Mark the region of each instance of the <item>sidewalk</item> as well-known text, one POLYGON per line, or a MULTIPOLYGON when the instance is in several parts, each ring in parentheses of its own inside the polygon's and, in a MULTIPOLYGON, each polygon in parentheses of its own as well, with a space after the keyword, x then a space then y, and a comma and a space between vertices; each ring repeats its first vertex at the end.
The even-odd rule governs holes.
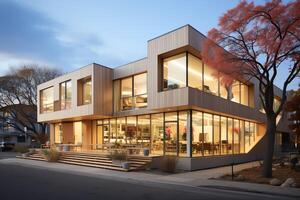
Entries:
MULTIPOLYGON (((284 188, 276 186, 242 182, 215 180, 211 178, 216 178, 227 173, 231 173, 231 167, 224 167, 176 174, 168 175, 170 174, 156 174, 145 171, 137 172, 129 172, 127 173, 102 169, 79 166, 56 163, 50 163, 41 161, 37 161, 14 158, 6 159, 0 160, 0 164, 13 164, 30 167, 52 170, 65 173, 74 174, 107 179, 112 179, 122 181, 159 183, 180 185, 190 187, 201 187, 224 190, 231 190, 245 192, 249 192, 260 193, 300 198, 300 189, 294 188, 284 188)), ((258 165, 258 162, 250 162, 252 163, 241 164, 234 167, 234 171, 236 172, 243 169, 258 165)))

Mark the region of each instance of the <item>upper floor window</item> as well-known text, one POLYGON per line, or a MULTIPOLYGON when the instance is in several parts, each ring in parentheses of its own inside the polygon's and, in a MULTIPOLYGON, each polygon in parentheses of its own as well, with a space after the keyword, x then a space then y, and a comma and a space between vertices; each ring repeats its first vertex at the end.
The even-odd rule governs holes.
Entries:
POLYGON ((40 95, 40 112, 43 113, 53 112, 54 110, 54 90, 53 86, 46 89, 41 90, 40 95))
MULTIPOLYGON (((125 78, 120 80, 121 85, 120 87, 121 89, 120 94, 121 92, 120 102, 121 106, 120 110, 129 110, 135 108, 139 108, 146 107, 147 105, 147 74, 145 73, 141 73, 143 74, 140 74, 125 78)), ((115 83, 114 90, 117 90, 119 81, 114 81, 114 85, 115 83)), ((116 91, 114 92, 115 96, 114 98, 117 99, 117 93, 116 91)), ((117 104, 118 100, 114 102, 117 104)))
POLYGON ((136 75, 132 78, 134 78, 134 97, 135 107, 137 108, 146 107, 147 105, 147 74, 145 73, 137 75, 136 75))
POLYGON ((174 89, 184 87, 186 87, 186 53, 183 53, 178 55, 167 58, 163 60, 163 89, 165 90, 170 89, 174 89))
POLYGON ((90 104, 92 100, 92 96, 91 83, 91 78, 87 79, 83 82, 83 104, 90 104))
POLYGON ((77 89, 78 93, 78 105, 83 105, 90 104, 92 101, 92 86, 91 77, 89 77, 78 80, 77 86, 78 85, 77 89))
POLYGON ((162 87, 163 90, 175 89, 185 87, 192 87, 229 100, 249 106, 249 86, 237 80, 230 81, 230 77, 221 73, 216 69, 205 64, 197 57, 187 52, 163 59, 162 80, 163 80, 162 87))
POLYGON ((60 83, 60 106, 61 110, 68 109, 72 108, 71 107, 72 91, 72 87, 71 80, 70 80, 60 83))
POLYGON ((121 80, 121 106, 122 110, 125 110, 132 109, 133 105, 132 98, 133 93, 132 84, 133 79, 134 78, 130 77, 121 80))

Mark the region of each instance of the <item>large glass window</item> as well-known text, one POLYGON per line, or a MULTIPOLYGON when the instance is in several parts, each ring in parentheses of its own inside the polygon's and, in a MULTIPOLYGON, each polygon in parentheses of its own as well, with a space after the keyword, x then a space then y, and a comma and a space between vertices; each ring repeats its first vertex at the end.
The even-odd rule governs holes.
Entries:
POLYGON ((187 153, 187 111, 181 111, 183 112, 179 112, 179 136, 178 140, 179 146, 179 156, 188 156, 187 153))
POLYGON ((228 118, 227 121, 227 126, 228 142, 228 154, 232 154, 233 152, 233 120, 232 118, 228 118))
POLYGON ((235 80, 232 85, 232 98, 231 100, 237 103, 240 103, 240 82, 235 80))
MULTIPOLYGON (((129 110, 135 108, 142 108, 147 106, 147 73, 143 73, 137 75, 122 79, 121 80, 121 110, 129 110)), ((115 87, 117 87, 117 83, 115 80, 115 87)), ((117 108, 114 109, 117 110, 117 108)))
POLYGON ((151 117, 151 153, 155 155, 163 155, 163 144, 164 132, 163 128, 164 124, 163 117, 163 113, 159 113, 161 114, 152 114, 151 117))
POLYGON ((72 96, 71 98, 72 93, 71 80, 67 81, 66 81, 62 83, 60 83, 60 109, 62 110, 66 109, 70 109, 71 107, 71 102, 72 96))
POLYGON ((132 86, 132 77, 130 77, 121 80, 121 109, 124 110, 132 109, 133 105, 132 100, 133 93, 132 86))
POLYGON ((192 156, 202 156, 203 154, 203 114, 202 112, 194 111, 192 113, 192 156))
POLYGON ((249 106, 249 86, 231 78, 230 75, 226 75, 223 73, 221 73, 215 68, 202 63, 201 59, 189 53, 185 52, 174 56, 163 59, 163 85, 162 89, 165 90, 181 88, 187 86, 199 89, 212 94, 244 105, 249 106))
POLYGON ((116 119, 110 119, 110 124, 109 122, 110 128, 110 135, 109 133, 110 137, 110 142, 113 143, 117 142, 117 128, 116 119))
POLYGON ((218 71, 215 69, 206 65, 204 65, 204 82, 203 89, 204 91, 212 94, 218 96, 219 92, 218 89, 219 81, 218 76, 218 71))
POLYGON ((174 89, 184 87, 186 87, 186 53, 183 53, 178 55, 167 58, 163 60, 163 89, 165 90, 170 89, 174 89))
POLYGON ((246 121, 245 124, 245 152, 248 152, 250 149, 250 144, 251 146, 250 139, 250 123, 246 121))
POLYGON ((212 114, 204 113, 203 118, 203 143, 204 155, 209 155, 213 154, 213 121, 212 114))
POLYGON ((202 90, 202 70, 203 66, 202 61, 198 58, 190 54, 188 54, 188 86, 191 87, 196 88, 202 90))
POLYGON ((219 73, 219 80, 220 84, 219 82, 220 97, 221 97, 228 100, 232 100, 233 96, 232 94, 232 90, 233 82, 232 77, 230 77, 230 76, 223 73, 219 73))
POLYGON ((146 148, 150 148, 150 138, 151 140, 150 131, 150 115, 140 115, 142 116, 138 116, 138 136, 140 139, 139 138, 138 143, 142 144, 142 146, 146 148))
POLYGON ((104 144, 110 143, 110 132, 109 128, 110 128, 109 124, 109 120, 103 120, 103 140, 104 144))
POLYGON ((117 139, 118 143, 125 144, 126 142, 125 132, 126 130, 126 124, 125 117, 123 118, 117 118, 117 139))
POLYGON ((220 116, 218 115, 214 115, 214 119, 213 134, 213 139, 214 137, 213 141, 214 141, 213 145, 214 155, 219 155, 220 153, 221 148, 220 141, 220 116))
POLYGON ((137 75, 134 76, 134 89, 135 107, 138 108, 146 107, 147 105, 147 74, 145 73, 137 75))
POLYGON ((248 106, 249 104, 249 92, 248 85, 241 83, 241 104, 248 106))
POLYGON ((136 116, 132 116, 134 117, 127 117, 127 126, 125 135, 126 139, 126 143, 132 144, 136 144, 137 142, 137 120, 136 116))
POLYGON ((42 90, 41 90, 40 94, 41 104, 40 108, 40 112, 43 113, 53 112, 54 110, 54 91, 53 87, 49 87, 49 88, 42 90))
POLYGON ((234 125, 233 134, 234 132, 233 140, 234 138, 233 145, 233 150, 235 154, 241 153, 240 152, 239 150, 240 146, 239 142, 240 137, 240 133, 239 120, 235 119, 234 120, 234 125))
MULTIPOLYGON (((130 147, 145 148, 149 148, 152 155, 176 155, 184 157, 192 155, 193 157, 204 156, 246 153, 251 149, 264 134, 264 130, 258 129, 258 124, 251 122, 199 111, 193 111, 191 112, 192 127, 188 127, 189 111, 180 111, 154 114, 123 117, 115 119, 96 120, 96 124, 99 131, 97 136, 95 135, 92 141, 98 141, 97 144, 118 142, 124 148, 130 147), (188 141, 192 142, 189 149, 188 141), (187 151, 191 148, 191 152, 187 151), (191 134, 188 133, 191 129, 191 134)), ((82 131, 82 126, 81 122, 74 122, 75 143, 79 143, 82 139, 81 133, 82 131)), ((61 139, 59 136, 60 129, 56 124, 55 129, 55 141, 60 143, 61 139)), ((141 153, 143 151, 133 151, 133 154, 137 152, 141 153)))
POLYGON ((227 118, 222 116, 221 117, 221 146, 222 144, 221 150, 221 154, 227 154, 228 146, 227 128, 227 118))
POLYGON ((240 153, 245 153, 245 122, 242 120, 240 120, 240 153))
POLYGON ((177 128, 178 124, 177 116, 177 112, 173 112, 169 113, 165 113, 165 137, 164 135, 165 143, 165 154, 172 155, 177 155, 178 146, 177 143, 177 139, 178 132, 177 128))
POLYGON ((90 104, 92 100, 92 93, 91 78, 89 78, 84 80, 83 79, 82 86, 82 91, 83 89, 82 93, 83 95, 82 94, 83 101, 82 99, 82 104, 90 104))

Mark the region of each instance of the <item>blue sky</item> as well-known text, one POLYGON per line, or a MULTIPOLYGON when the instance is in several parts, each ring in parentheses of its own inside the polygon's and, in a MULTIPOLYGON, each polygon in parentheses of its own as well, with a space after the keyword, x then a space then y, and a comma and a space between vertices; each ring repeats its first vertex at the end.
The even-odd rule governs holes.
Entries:
MULTIPOLYGON (((4 74, 10 66, 17 66, 29 63, 35 63, 60 68, 66 72, 88 64, 94 62, 110 67, 114 67, 146 56, 147 50, 147 40, 189 23, 205 35, 210 28, 217 27, 219 17, 229 9, 235 6, 240 1, 236 0, 190 0, 186 1, 180 0, 153 0, 149 1, 143 0, 75 0, 54 0, 50 1, 42 0, 0 0, 0 75, 4 74)), ((280 76, 276 83, 280 87, 282 83, 280 76)), ((294 89, 297 84, 296 80, 292 85, 294 89)))

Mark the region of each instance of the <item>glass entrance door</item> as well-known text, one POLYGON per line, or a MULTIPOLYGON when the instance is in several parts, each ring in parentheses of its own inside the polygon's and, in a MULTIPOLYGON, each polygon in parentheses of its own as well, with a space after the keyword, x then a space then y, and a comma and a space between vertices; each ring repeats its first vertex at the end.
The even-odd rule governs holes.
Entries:
POLYGON ((177 134, 178 136, 177 129, 177 122, 165 122, 165 154, 168 155, 177 155, 178 150, 177 139, 177 134))

